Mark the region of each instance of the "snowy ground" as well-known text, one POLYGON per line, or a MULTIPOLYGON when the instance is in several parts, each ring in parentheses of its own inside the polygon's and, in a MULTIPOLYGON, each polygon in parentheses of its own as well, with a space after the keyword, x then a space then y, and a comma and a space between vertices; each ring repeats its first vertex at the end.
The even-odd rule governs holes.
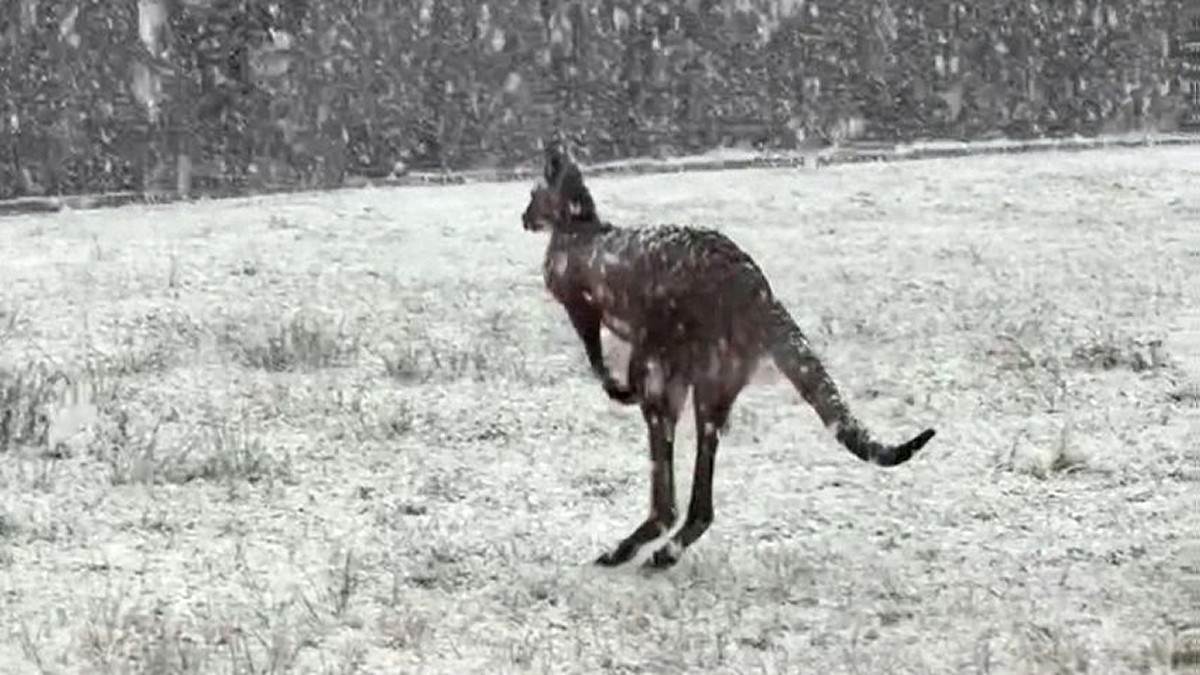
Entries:
MULTIPOLYGON (((861 463, 837 445, 770 367, 742 397, 717 461, 716 524, 673 571, 598 570, 587 563, 643 519, 648 486, 644 428, 636 409, 612 406, 589 375, 565 317, 539 286, 543 237, 520 230, 528 189, 518 184, 368 190, 17 217, 0 221, 0 411, 19 422, 40 411, 52 414, 47 447, 0 449, 0 672, 856 672, 1162 672, 1200 658, 1200 149, 1179 148, 988 157, 824 168, 595 178, 590 184, 606 216, 619 223, 679 221, 723 228, 755 256, 820 350, 858 415, 888 441, 934 425, 940 434, 913 462, 889 471, 861 463), (70 385, 46 381, 57 370, 73 376, 70 385)), ((677 442, 680 499, 689 491, 693 431, 687 415, 677 442)))

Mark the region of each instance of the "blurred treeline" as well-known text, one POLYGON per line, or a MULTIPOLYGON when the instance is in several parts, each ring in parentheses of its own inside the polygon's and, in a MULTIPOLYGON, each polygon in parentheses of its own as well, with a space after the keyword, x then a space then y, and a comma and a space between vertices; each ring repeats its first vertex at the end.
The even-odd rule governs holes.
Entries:
POLYGON ((288 0, 0 0, 0 196, 121 190, 250 187, 269 184, 338 185, 350 174, 384 175, 396 168, 471 168, 517 164, 534 156, 539 138, 558 128, 576 136, 591 161, 639 155, 692 152, 735 143, 781 147, 855 139, 1022 137, 1172 128, 1183 101, 1173 85, 1182 0, 288 0))

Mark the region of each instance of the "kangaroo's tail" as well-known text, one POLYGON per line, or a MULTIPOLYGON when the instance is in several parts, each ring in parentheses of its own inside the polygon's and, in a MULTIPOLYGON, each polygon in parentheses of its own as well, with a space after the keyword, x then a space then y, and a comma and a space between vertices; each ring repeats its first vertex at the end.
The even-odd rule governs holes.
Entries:
POLYGON ((772 315, 770 352, 776 365, 794 385, 802 396, 814 409, 822 421, 834 434, 838 441, 860 459, 883 466, 895 466, 907 461, 936 434, 931 427, 905 443, 896 446, 884 445, 872 439, 867 431, 852 414, 842 399, 838 390, 806 338, 785 308, 777 302, 772 315))

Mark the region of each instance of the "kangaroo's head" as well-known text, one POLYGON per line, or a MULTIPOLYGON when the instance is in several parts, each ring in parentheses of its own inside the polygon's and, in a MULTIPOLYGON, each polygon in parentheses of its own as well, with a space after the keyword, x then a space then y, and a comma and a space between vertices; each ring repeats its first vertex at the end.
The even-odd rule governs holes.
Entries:
POLYGON ((543 176, 532 190, 530 201, 522 217, 523 227, 530 231, 551 230, 599 222, 591 195, 584 183, 580 169, 571 159, 560 142, 556 140, 546 145, 543 176))

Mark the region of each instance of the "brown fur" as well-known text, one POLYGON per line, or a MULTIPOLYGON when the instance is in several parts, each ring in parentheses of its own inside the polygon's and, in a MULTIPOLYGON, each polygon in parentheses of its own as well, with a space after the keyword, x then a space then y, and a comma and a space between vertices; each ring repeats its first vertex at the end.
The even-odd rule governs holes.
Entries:
POLYGON ((668 226, 640 229, 619 228, 599 219, 580 172, 558 144, 547 148, 545 182, 534 189, 522 220, 526 230, 551 232, 544 263, 544 281, 551 294, 562 304, 583 343, 590 366, 613 401, 640 405, 648 428, 652 463, 650 512, 646 522, 595 562, 609 566, 627 562, 646 544, 671 530, 677 519, 673 471, 673 434, 687 394, 691 388, 698 441, 692 493, 684 525, 647 562, 662 568, 676 563, 683 551, 705 532, 713 520, 712 479, 719 432, 724 428, 734 402, 763 356, 769 354, 842 445, 861 459, 889 467, 904 463, 935 435, 931 428, 897 447, 877 443, 850 412, 811 346, 784 306, 774 296, 768 280, 752 258, 726 236, 713 230, 668 226), (619 384, 603 361, 600 338, 601 324, 631 345, 626 384, 619 384))

